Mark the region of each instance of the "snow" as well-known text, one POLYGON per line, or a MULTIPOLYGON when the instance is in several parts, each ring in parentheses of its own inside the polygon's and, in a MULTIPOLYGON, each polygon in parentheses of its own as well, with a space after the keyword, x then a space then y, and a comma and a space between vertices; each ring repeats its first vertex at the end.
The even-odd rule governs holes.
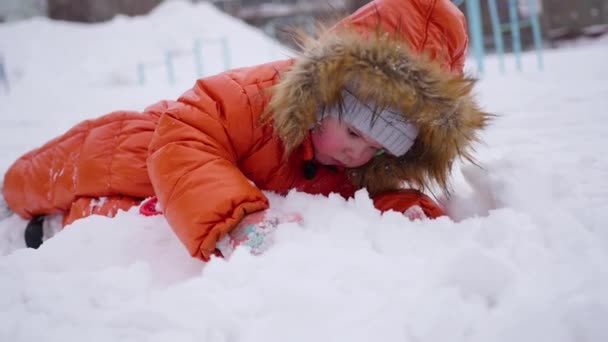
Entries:
MULTIPOLYGON (((454 197, 442 200, 452 218, 411 222, 394 211, 381 215, 362 191, 352 200, 292 193, 285 198, 269 195, 273 207, 303 215, 304 223, 280 225, 273 247, 258 257, 238 248, 229 260, 213 259, 208 265, 191 258, 161 216, 143 217, 134 209, 112 219, 96 216, 77 221, 48 240, 38 250, 24 249, 23 232, 26 221, 13 215, 0 223, 0 341, 333 341, 608 341, 608 201, 608 155, 602 152, 607 141, 608 41, 604 38, 545 52, 545 71, 538 71, 534 53, 523 55, 524 72, 515 72, 513 57, 507 57, 507 74, 499 74, 497 60, 491 56, 476 91, 486 110, 498 114, 476 151, 482 168, 458 164, 453 172, 454 197)), ((118 18, 106 24, 82 25, 52 22, 39 18, 0 26, 0 50, 5 56, 11 82, 10 93, 0 95, 0 175, 19 156, 82 120, 116 109, 140 109, 158 100, 177 96, 194 82, 187 57, 180 61, 177 84, 171 87, 162 77, 139 86, 131 80, 137 58, 159 56, 170 45, 186 47, 200 31, 212 38, 227 34, 234 49, 234 66, 253 64, 282 57, 268 55, 268 50, 285 51, 253 29, 220 14, 208 6, 170 2, 145 18, 118 18)))

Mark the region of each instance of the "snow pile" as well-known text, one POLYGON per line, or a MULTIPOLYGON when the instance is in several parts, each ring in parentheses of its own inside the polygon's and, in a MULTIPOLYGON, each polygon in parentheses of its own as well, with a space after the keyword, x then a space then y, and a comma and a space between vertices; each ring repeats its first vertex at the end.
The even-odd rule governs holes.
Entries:
POLYGON ((204 76, 222 71, 226 65, 230 68, 251 65, 282 58, 287 54, 287 50, 255 28, 251 27, 239 20, 224 14, 208 3, 193 4, 183 1, 168 1, 155 8, 149 16, 135 17, 118 16, 109 22, 94 24, 87 24, 52 21, 46 18, 35 18, 0 26, 0 51, 5 57, 9 73, 14 82, 30 86, 37 83, 50 84, 92 85, 101 86, 134 85, 138 83, 137 65, 142 62, 146 67, 146 83, 168 83, 165 56, 170 51, 174 58, 176 78, 182 87, 189 84, 197 74, 193 51, 196 40, 200 40, 204 76), (228 50, 226 58, 223 49, 224 39, 228 50))

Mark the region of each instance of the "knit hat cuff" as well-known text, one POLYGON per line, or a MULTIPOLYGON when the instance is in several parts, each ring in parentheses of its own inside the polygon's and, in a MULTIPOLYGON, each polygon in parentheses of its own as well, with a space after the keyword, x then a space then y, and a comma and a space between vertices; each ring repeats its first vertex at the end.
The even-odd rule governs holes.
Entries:
MULTIPOLYGON (((374 106, 361 102, 348 91, 342 91, 343 105, 343 112, 340 118, 348 123, 380 144, 391 154, 398 157, 403 156, 413 145, 418 134, 418 129, 412 124, 404 118, 402 114, 391 108, 387 108, 374 114, 374 106)), ((332 109, 328 115, 339 116, 338 111, 332 109)))

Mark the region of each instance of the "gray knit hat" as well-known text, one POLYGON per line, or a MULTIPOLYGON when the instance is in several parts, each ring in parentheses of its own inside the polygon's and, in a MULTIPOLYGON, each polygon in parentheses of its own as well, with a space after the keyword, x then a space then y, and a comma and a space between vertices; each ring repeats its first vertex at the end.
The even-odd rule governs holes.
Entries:
POLYGON ((418 134, 418 128, 403 118, 399 112, 390 108, 386 108, 382 110, 375 110, 374 106, 360 101, 347 90, 343 90, 342 95, 343 101, 341 111, 336 108, 330 109, 327 113, 327 115, 340 118, 373 139, 380 144, 391 154, 398 157, 403 156, 413 145, 418 134))

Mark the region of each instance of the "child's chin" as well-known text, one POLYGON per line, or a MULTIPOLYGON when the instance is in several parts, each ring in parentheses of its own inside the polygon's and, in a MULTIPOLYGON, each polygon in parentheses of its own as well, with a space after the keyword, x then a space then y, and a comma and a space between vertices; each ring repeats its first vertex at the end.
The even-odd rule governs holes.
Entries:
POLYGON ((339 161, 333 158, 330 158, 329 162, 326 165, 341 167, 347 167, 346 165, 339 161))
POLYGON ((333 159, 331 157, 325 156, 316 155, 315 157, 315 161, 320 164, 323 165, 329 166, 334 165, 332 162, 333 159))

